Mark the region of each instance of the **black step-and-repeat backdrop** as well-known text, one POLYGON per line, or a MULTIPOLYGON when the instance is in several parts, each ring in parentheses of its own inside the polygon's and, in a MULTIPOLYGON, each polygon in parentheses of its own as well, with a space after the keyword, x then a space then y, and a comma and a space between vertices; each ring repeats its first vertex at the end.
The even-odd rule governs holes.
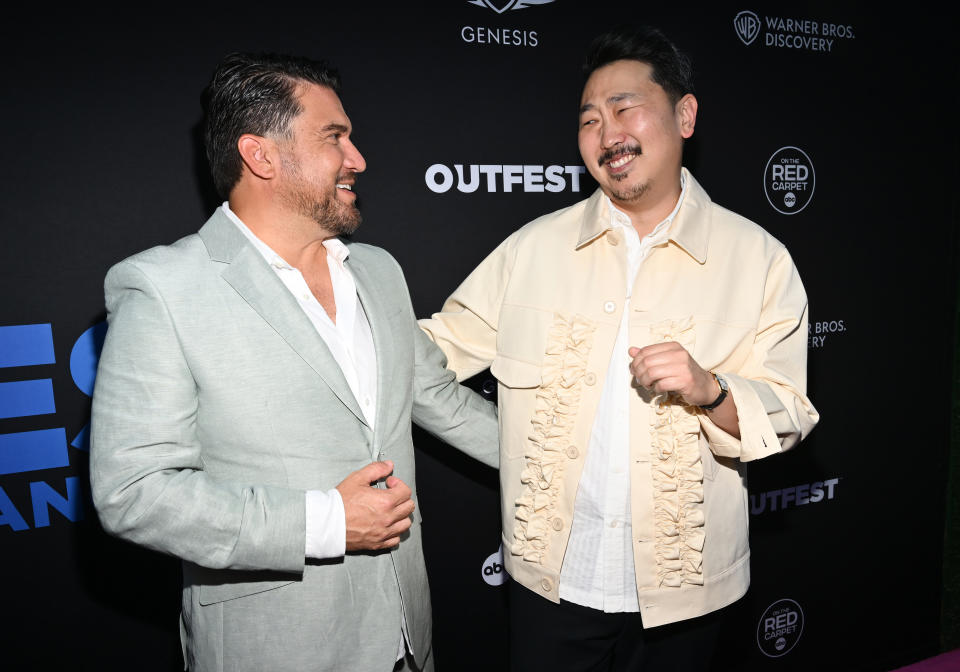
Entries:
MULTIPOLYGON (((523 222, 589 196, 594 187, 577 152, 576 131, 580 59, 593 35, 616 22, 660 25, 694 60, 700 112, 685 162, 717 202, 760 223, 790 248, 810 294, 809 392, 823 419, 810 438, 792 452, 749 465, 753 585, 725 631, 720 670, 887 670, 937 652, 956 277, 957 42, 949 19, 918 3, 887 9, 830 2, 652 4, 589 0, 397 0, 389 3, 229 4, 217 11, 196 7, 75 5, 57 9, 41 3, 5 17, 0 28, 3 139, 0 322, 0 571, 3 577, 0 666, 10 670, 177 670, 181 665, 177 634, 179 567, 176 561, 105 536, 89 506, 87 481, 89 401, 104 325, 102 281, 108 266, 131 253, 194 232, 217 204, 198 141, 199 94, 218 58, 233 50, 280 50, 333 60, 344 75, 343 99, 369 167, 357 184, 365 220, 356 238, 388 248, 404 266, 419 316, 434 311, 474 265, 523 222)), ((419 433, 419 475, 426 550, 434 597, 437 663, 442 671, 503 669, 505 636, 496 474, 419 433)), ((488 374, 468 383, 493 395, 488 374)))

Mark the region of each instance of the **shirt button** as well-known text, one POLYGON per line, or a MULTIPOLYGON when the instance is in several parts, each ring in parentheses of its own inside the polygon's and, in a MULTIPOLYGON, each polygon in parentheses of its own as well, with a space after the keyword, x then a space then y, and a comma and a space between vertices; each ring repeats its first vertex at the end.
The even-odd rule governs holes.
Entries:
POLYGON ((558 517, 553 517, 551 524, 555 531, 559 531, 563 529, 563 520, 558 517))
POLYGON ((614 520, 610 522, 609 526, 612 528, 616 528, 618 525, 617 521, 615 520, 614 520))
POLYGON ((596 382, 596 376, 593 372, 589 372, 584 375, 584 380, 587 385, 594 385, 596 382))
POLYGON ((579 454, 577 447, 573 445, 569 445, 565 451, 568 458, 572 460, 577 458, 579 454))
POLYGON ((608 301, 603 305, 603 309, 607 314, 615 312, 616 308, 616 304, 612 301, 608 301))
POLYGON ((543 578, 540 583, 541 588, 545 592, 550 592, 553 587, 553 582, 548 578, 543 578))

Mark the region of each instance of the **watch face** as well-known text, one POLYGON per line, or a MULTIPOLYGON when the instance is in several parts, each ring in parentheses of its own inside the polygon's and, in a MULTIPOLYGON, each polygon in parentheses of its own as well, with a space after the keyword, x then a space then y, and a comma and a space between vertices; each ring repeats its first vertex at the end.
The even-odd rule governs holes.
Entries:
POLYGON ((717 374, 714 374, 717 381, 720 387, 723 392, 727 392, 729 389, 726 380, 721 376, 717 374))

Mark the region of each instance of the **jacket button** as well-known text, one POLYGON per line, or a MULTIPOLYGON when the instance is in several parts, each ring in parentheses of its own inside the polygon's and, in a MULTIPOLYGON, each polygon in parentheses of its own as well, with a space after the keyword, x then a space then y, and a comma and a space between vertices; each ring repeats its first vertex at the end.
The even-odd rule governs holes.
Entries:
POLYGON ((584 380, 587 385, 594 385, 596 382, 596 376, 593 372, 589 372, 584 375, 584 380))
POLYGON ((604 312, 608 313, 608 314, 612 313, 616 311, 616 306, 615 302, 611 301, 604 302, 603 308, 604 312))
POLYGON ((567 447, 565 452, 568 458, 572 460, 578 458, 579 452, 575 445, 571 445, 567 447))
POLYGON ((550 592, 553 587, 553 582, 548 578, 543 578, 540 583, 541 588, 545 592, 550 592))
POLYGON ((606 238, 609 245, 613 246, 617 246, 619 242, 618 236, 614 233, 608 233, 606 238))
POLYGON ((554 517, 551 523, 552 527, 555 531, 559 531, 563 529, 563 520, 558 517, 554 517))

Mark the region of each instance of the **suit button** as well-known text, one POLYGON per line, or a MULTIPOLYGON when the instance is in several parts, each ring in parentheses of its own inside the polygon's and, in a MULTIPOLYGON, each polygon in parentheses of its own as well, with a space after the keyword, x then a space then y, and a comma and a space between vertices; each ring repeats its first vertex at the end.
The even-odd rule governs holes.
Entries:
POLYGON ((579 454, 578 448, 574 445, 569 445, 565 452, 568 458, 572 460, 578 458, 579 454))
POLYGON ((596 376, 593 372, 589 372, 584 375, 584 380, 587 385, 594 385, 596 382, 596 376))
POLYGON ((562 519, 558 517, 554 517, 551 523, 552 527, 555 531, 559 531, 563 529, 564 524, 562 519))
POLYGON ((612 301, 608 301, 604 303, 603 308, 604 312, 608 313, 608 314, 612 313, 616 311, 616 303, 612 301))
POLYGON ((543 578, 540 583, 541 588, 545 592, 550 592, 553 587, 553 582, 548 578, 543 578))

